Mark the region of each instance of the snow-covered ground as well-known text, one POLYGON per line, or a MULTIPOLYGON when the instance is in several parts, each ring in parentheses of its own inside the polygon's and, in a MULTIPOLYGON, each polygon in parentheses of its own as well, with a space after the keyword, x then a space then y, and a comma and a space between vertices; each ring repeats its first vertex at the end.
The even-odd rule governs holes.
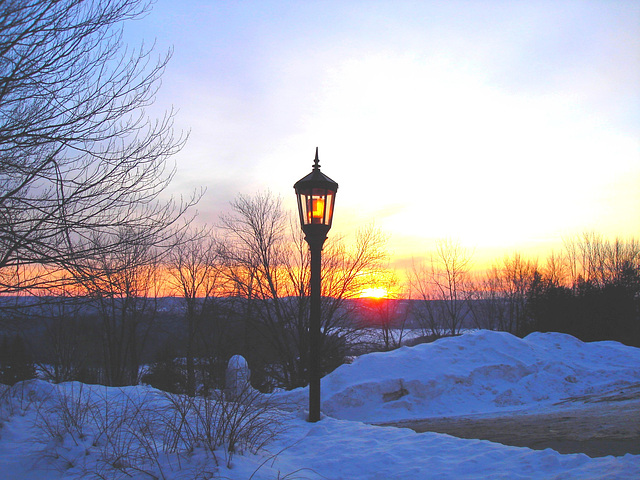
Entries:
MULTIPOLYGON (((584 343, 562 334, 532 334, 522 340, 505 333, 481 331, 414 347, 362 356, 351 365, 344 365, 322 380, 323 419, 315 425, 305 422, 306 388, 279 394, 270 399, 283 405, 270 425, 282 431, 254 455, 247 450, 230 458, 222 449, 207 453, 205 436, 191 432, 176 442, 175 432, 182 428, 180 412, 184 404, 172 403, 159 392, 148 387, 111 388, 82 386, 76 383, 54 386, 34 380, 4 393, 0 410, 0 479, 119 478, 222 478, 231 480, 306 479, 640 479, 640 455, 592 458, 582 454, 562 455, 550 449, 540 451, 502 445, 486 441, 458 439, 448 435, 369 425, 388 421, 480 413, 551 410, 555 402, 573 396, 604 394, 640 383, 640 350, 612 342, 584 343)), ((198 428, 204 431, 206 416, 198 428)), ((266 439, 276 432, 265 431, 266 439)))
MULTIPOLYGON (((522 339, 506 333, 483 330, 389 352, 362 355, 351 364, 341 366, 322 381, 322 404, 324 413, 335 418, 375 423, 416 418, 499 412, 543 407, 567 397, 594 393, 640 382, 640 349, 628 347, 616 342, 602 342, 584 343, 571 336, 557 333, 534 333, 522 339)), ((303 402, 307 394, 306 388, 286 393, 292 402, 303 402)))

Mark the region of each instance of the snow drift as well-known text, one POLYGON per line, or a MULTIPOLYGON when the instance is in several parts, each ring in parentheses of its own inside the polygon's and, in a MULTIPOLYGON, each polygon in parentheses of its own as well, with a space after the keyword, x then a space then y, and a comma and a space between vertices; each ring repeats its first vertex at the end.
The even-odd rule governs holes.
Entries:
MULTIPOLYGON (((552 404, 564 398, 603 392, 640 382, 640 349, 628 347, 616 342, 601 342, 585 343, 569 335, 554 333, 534 333, 522 339, 507 333, 482 330, 456 337, 444 338, 432 343, 361 356, 351 364, 341 366, 322 380, 322 412, 335 418, 373 422, 384 422, 417 418, 511 411, 552 404)), ((299 389, 288 394, 292 400, 303 404, 307 389, 299 389)))

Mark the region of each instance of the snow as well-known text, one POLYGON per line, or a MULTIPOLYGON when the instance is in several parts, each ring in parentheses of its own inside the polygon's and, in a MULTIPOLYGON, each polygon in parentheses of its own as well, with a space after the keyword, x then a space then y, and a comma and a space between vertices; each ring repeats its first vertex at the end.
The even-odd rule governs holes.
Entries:
MULTIPOLYGON (((630 348, 616 342, 584 343, 568 335, 556 333, 534 333, 522 339, 504 332, 476 331, 461 336, 442 339, 436 342, 398 349, 390 352, 365 355, 357 359, 351 364, 341 366, 322 381, 322 408, 326 414, 336 418, 378 423, 408 419, 528 409, 533 405, 549 405, 562 398, 606 390, 640 381, 640 349, 630 348)), ((301 402, 307 394, 306 388, 289 393, 292 402, 301 402)))
MULTIPOLYGON (((519 411, 552 411, 555 403, 569 397, 603 394, 640 383, 640 350, 612 342, 584 343, 568 335, 534 333, 522 339, 500 332, 480 331, 421 345, 365 355, 337 369, 322 380, 322 420, 314 424, 304 421, 308 391, 304 389, 280 393, 260 401, 278 402, 279 410, 264 409, 272 418, 269 425, 277 430, 264 431, 266 443, 260 450, 238 444, 241 451, 232 456, 222 448, 208 450, 202 441, 167 449, 180 419, 169 396, 146 386, 119 388, 83 385, 75 382, 55 386, 35 379, 0 391, 0 479, 140 478, 222 478, 230 480, 305 479, 619 479, 640 478, 640 455, 591 458, 583 454, 562 455, 550 449, 540 450, 507 446, 482 440, 468 440, 437 433, 416 433, 408 429, 369 425, 389 421, 472 414, 509 414, 519 411)), ((197 427, 204 431, 205 422, 197 427)))

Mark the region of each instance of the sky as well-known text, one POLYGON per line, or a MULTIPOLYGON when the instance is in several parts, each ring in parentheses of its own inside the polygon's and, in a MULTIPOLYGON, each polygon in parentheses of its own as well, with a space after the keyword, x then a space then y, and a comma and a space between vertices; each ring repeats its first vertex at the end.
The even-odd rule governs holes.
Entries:
POLYGON ((236 195, 269 190, 292 212, 295 208, 293 183, 310 172, 317 146, 323 173, 339 183, 332 235, 347 234, 372 223, 389 235, 389 251, 399 267, 428 254, 438 239, 453 239, 473 252, 475 265, 482 265, 516 252, 541 259, 562 246, 562 240, 586 231, 627 238, 640 235, 640 4, 636 1, 309 1, 188 1, 158 0, 148 16, 127 25, 125 39, 132 44, 156 42, 157 51, 174 50, 151 114, 158 116, 171 107, 177 109, 176 129, 190 132, 189 142, 175 158, 178 171, 171 191, 184 195, 201 186, 208 189, 198 208, 200 221, 214 223, 236 195))

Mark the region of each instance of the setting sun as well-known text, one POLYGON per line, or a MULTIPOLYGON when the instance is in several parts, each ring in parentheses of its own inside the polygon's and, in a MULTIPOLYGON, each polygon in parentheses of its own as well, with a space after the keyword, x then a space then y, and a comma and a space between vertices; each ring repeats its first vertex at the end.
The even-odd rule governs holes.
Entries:
POLYGON ((383 287, 369 287, 363 289, 360 293, 360 298, 374 298, 379 299, 388 297, 388 290, 383 287))

